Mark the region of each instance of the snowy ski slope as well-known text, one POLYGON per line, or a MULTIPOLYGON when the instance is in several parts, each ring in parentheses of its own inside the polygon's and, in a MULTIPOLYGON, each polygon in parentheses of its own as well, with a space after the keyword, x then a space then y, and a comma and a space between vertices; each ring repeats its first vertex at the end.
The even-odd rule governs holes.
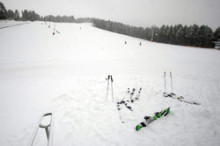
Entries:
MULTIPOLYGON (((188 47, 155 43, 98 29, 89 24, 55 23, 34 22, 24 25, 0 29, 0 127, 0 145, 9 146, 18 146, 27 145, 39 117, 46 112, 51 111, 55 114, 53 142, 54 146, 73 146, 77 145, 84 146, 101 146, 105 145, 118 146, 144 146, 148 145, 163 146, 167 145, 190 146, 216 146, 220 145, 220 59, 220 52, 216 50, 188 47), (114 88, 115 101, 122 99, 128 88, 143 88, 140 99, 131 105, 134 111, 130 111, 124 108, 118 113, 116 102, 111 102, 111 95, 106 102, 105 98, 107 83, 105 79, 109 74, 113 75, 114 80, 113 84, 114 88), (186 99, 199 101, 202 105, 192 105, 169 98, 164 98, 162 94, 164 90, 163 71, 172 71, 173 77, 174 92, 185 97, 186 99), (146 115, 152 116, 156 112, 168 107, 171 106, 171 114, 154 122, 137 132, 134 127, 141 122, 146 115), (61 33, 52 35, 54 28, 61 33), (120 123, 120 115, 126 123, 120 123)), ((46 145, 46 136, 45 131, 41 129, 36 137, 35 145, 46 145)), ((167 77, 167 89, 170 90, 170 82, 167 77)), ((12 21, 11 24, 20 23, 12 21)), ((4 22, 0 21, 2 27, 4 22)), ((6 22, 10 25, 10 21, 6 22)))

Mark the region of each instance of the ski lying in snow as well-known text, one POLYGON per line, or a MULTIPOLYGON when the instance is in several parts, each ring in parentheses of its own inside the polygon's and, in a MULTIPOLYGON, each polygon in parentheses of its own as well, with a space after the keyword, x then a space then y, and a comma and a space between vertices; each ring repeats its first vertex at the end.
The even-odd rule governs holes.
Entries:
POLYGON ((123 101, 117 102, 117 107, 119 112, 122 108, 121 109, 120 105, 124 104, 126 108, 127 108, 132 111, 133 111, 132 107, 127 104, 127 102, 122 100, 123 101))
POLYGON ((130 88, 129 87, 125 95, 121 101, 117 102, 117 109, 119 112, 120 119, 123 124, 124 122, 122 119, 122 117, 120 112, 122 109, 123 104, 125 107, 131 111, 133 111, 132 107, 128 104, 131 102, 132 104, 135 100, 139 100, 139 99, 141 92, 142 88, 141 87, 133 100, 132 97, 133 97, 135 92, 135 88, 132 89, 132 92, 130 92, 130 88), (126 100, 126 99, 128 96, 130 100, 126 100))
POLYGON ((125 99, 129 94, 130 96, 130 88, 128 88, 125 95, 121 101, 117 102, 117 109, 119 113, 119 116, 121 123, 125 123, 122 117, 121 113, 122 107, 120 107, 124 104, 126 108, 127 108, 132 111, 132 107, 127 104, 125 100, 125 99))
POLYGON ((164 72, 164 90, 163 95, 164 97, 168 97, 179 100, 179 101, 184 102, 189 104, 200 105, 202 104, 196 101, 185 100, 183 96, 177 96, 173 91, 173 79, 172 72, 170 72, 170 80, 171 92, 169 93, 167 93, 166 84, 167 84, 166 77, 166 72, 164 72))
POLYGON ((130 94, 130 100, 125 101, 127 102, 131 102, 132 104, 135 100, 139 100, 140 95, 142 90, 142 88, 139 88, 139 90, 135 97, 133 98, 135 99, 131 98, 134 96, 136 89, 134 88, 133 88, 131 93, 130 94))
POLYGON ((139 99, 141 92, 142 88, 140 88, 136 96, 135 95, 135 100, 139 100, 139 99))
POLYGON ((134 102, 133 98, 132 98, 136 90, 137 89, 133 88, 131 93, 130 94, 130 100, 125 101, 128 102, 132 102, 133 103, 134 102))
POLYGON ((124 104, 126 108, 132 111, 133 111, 131 106, 129 106, 125 100, 125 99, 129 94, 131 98, 131 94, 133 97, 134 92, 133 94, 134 88, 133 90, 130 94, 130 89, 129 87, 124 97, 121 101, 117 102, 117 108, 119 112, 122 108, 122 107, 120 106, 124 104))
POLYGON ((144 117, 145 121, 142 122, 135 127, 136 131, 138 131, 142 128, 145 127, 152 122, 158 119, 159 118, 161 118, 163 116, 167 116, 168 115, 170 111, 170 107, 168 107, 168 108, 160 112, 155 113, 155 115, 153 117, 147 116, 144 117))
POLYGON ((165 93, 164 92, 164 97, 169 97, 173 99, 177 99, 176 100, 190 104, 199 105, 200 105, 202 104, 198 102, 193 100, 189 101, 191 100, 185 100, 183 96, 176 96, 176 94, 174 93, 167 93, 169 94, 165 93))
POLYGON ((124 104, 126 108, 132 111, 133 111, 132 107, 129 105, 127 104, 131 102, 132 104, 134 101, 139 99, 142 88, 140 88, 136 96, 135 95, 135 100, 132 98, 134 95, 136 90, 135 89, 134 87, 132 90, 132 92, 130 92, 130 88, 128 88, 128 89, 125 96, 124 97, 121 101, 117 102, 117 106, 118 110, 119 110, 123 109, 121 107, 122 104, 124 104), (130 99, 131 100, 125 100, 125 99, 128 95, 130 99))

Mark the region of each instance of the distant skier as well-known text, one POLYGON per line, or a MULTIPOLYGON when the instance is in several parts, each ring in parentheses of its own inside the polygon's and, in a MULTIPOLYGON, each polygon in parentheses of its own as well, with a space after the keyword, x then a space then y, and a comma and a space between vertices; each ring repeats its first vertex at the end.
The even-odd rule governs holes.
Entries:
POLYGON ((140 46, 143 44, 140 42, 139 45, 140 46))
POLYGON ((125 46, 127 44, 126 40, 125 42, 125 46))

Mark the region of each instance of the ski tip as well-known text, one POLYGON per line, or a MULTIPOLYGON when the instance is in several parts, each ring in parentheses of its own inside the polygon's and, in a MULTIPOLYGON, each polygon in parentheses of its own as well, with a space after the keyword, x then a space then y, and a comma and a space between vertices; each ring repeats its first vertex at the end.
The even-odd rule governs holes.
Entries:
POLYGON ((168 107, 165 111, 164 117, 165 116, 167 116, 170 112, 170 107, 168 107))
POLYGON ((163 92, 163 96, 166 97, 168 97, 168 94, 165 92, 163 92))
POLYGON ((194 101, 193 104, 197 105, 201 105, 202 104, 196 101, 194 101))
POLYGON ((170 112, 170 107, 168 107, 168 112, 170 112))
POLYGON ((137 125, 135 129, 137 130, 135 131, 139 131, 142 127, 141 125, 137 125))

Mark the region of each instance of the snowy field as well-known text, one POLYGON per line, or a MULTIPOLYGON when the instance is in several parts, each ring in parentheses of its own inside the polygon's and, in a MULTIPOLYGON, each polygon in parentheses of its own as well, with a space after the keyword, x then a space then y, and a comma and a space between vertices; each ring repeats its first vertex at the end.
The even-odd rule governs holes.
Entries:
POLYGON ((9 27, 16 26, 29 23, 30 22, 24 22, 20 21, 20 22, 12 20, 0 20, 0 29, 1 29, 9 27))
MULTIPOLYGON (((33 22, 28 24, 0 29, 0 135, 0 146, 22 146, 27 144, 39 118, 43 113, 52 111, 54 115, 54 127, 53 142, 54 146, 101 146, 105 145, 114 146, 144 146, 148 145, 163 146, 220 146, 220 52, 216 50, 205 49, 155 43, 110 32, 95 28, 90 24, 53 23, 33 22), (201 106, 184 103, 174 99, 163 97, 164 85, 163 75, 164 71, 172 71, 174 91, 177 95, 182 95, 188 100, 195 100, 201 103, 201 106), (131 104, 133 113, 124 107, 119 114, 116 102, 123 98, 128 88, 139 88, 143 88, 139 101, 131 104), (167 117, 163 117, 137 132, 134 127, 144 120, 144 116, 153 114, 171 106, 171 112, 167 117), (112 102, 111 95, 106 102, 107 81, 105 79, 109 74, 113 76, 113 82, 115 102, 112 102), (54 29, 61 33, 52 34, 54 29), (126 123, 120 122, 120 115, 126 123)), ((35 141, 35 145, 46 145, 46 135, 44 130, 40 129, 35 141)), ((8 21, 7 25, 13 25, 20 22, 8 21)), ((167 77, 167 90, 170 82, 167 77)), ((0 26, 6 25, 0 20, 0 26)))

